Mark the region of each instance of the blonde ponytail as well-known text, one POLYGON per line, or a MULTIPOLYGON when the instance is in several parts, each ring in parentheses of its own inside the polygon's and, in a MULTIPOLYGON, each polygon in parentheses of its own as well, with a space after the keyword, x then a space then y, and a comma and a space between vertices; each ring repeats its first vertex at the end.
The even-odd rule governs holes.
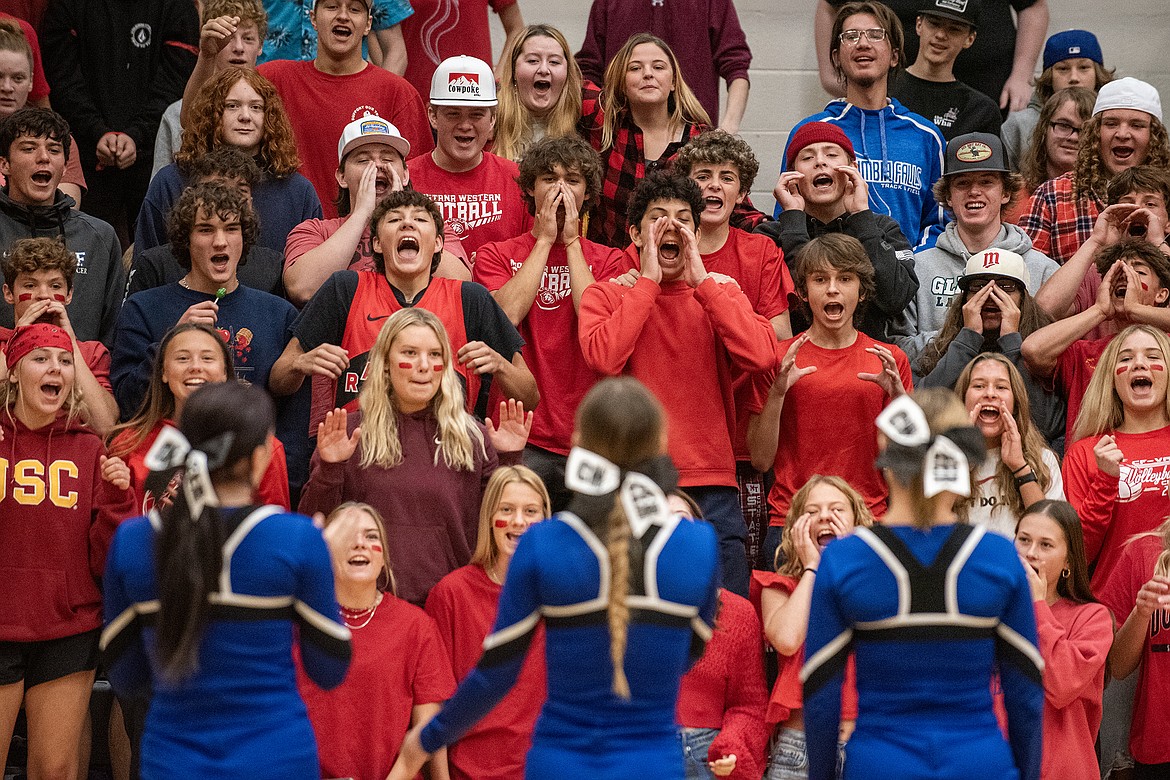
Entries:
POLYGON ((629 592, 629 552, 631 533, 628 521, 619 499, 615 497, 614 507, 608 515, 606 544, 610 563, 610 584, 607 616, 610 635, 610 654, 613 665, 612 693, 628 701, 631 696, 629 685, 624 669, 624 660, 627 642, 627 632, 629 620, 629 609, 626 603, 629 592))

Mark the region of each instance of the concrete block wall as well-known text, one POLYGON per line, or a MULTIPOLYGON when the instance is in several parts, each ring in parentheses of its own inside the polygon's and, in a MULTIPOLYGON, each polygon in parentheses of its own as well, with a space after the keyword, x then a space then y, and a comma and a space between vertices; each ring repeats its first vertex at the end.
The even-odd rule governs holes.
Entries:
MULTIPOLYGON (((752 89, 741 132, 760 159, 761 169, 752 199, 762 210, 769 210, 774 202, 771 194, 788 131, 798 120, 821 109, 828 98, 817 78, 812 23, 815 0, 736 0, 736 7, 753 52, 752 89)), ((1074 27, 1092 30, 1101 41, 1107 66, 1116 68, 1118 74, 1139 77, 1160 89, 1170 125, 1170 58, 1164 54, 1170 34, 1170 3, 1165 0, 1048 0, 1050 13, 1049 34, 1074 27)), ((526 22, 549 22, 562 30, 572 46, 577 47, 583 39, 589 7, 589 0, 519 0, 526 22)), ((503 30, 493 16, 493 38, 498 52, 503 40, 503 30)))

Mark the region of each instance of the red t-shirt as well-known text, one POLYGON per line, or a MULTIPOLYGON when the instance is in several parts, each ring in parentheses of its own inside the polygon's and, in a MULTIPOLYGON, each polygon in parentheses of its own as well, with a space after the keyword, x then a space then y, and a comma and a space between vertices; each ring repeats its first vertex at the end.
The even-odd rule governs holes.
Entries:
MULTIPOLYGON (((272 456, 254 496, 255 503, 266 505, 276 505, 288 510, 290 506, 289 482, 284 448, 280 440, 270 436, 272 456)), ((155 497, 146 490, 145 483, 149 473, 144 462, 146 455, 164 426, 177 427, 174 422, 165 419, 160 421, 136 449, 123 457, 131 472, 131 486, 134 496, 136 514, 146 515, 155 505, 155 497)), ((124 431, 111 442, 110 451, 116 454, 130 437, 130 431, 124 431)))
POLYGON ((343 684, 329 691, 323 691, 306 676, 297 653, 298 688, 304 700, 317 740, 321 777, 361 780, 383 780, 389 774, 409 727, 413 706, 443 702, 453 694, 456 684, 444 659, 443 648, 433 621, 420 609, 386 592, 366 626, 351 629, 352 659, 343 684))
POLYGON ((1101 720, 1106 659, 1113 640, 1113 620, 1106 607, 1096 603, 1078 604, 1061 598, 1050 606, 1044 601, 1034 602, 1039 639, 1038 645, 1045 663, 1043 679, 1044 685, 1042 780, 1099 780, 1095 743, 1101 720))
MULTIPOLYGON (((709 272, 725 274, 735 279, 750 302, 755 312, 770 320, 788 310, 788 295, 795 292, 795 286, 780 250, 770 238, 730 227, 728 239, 720 249, 712 253, 701 256, 705 269, 709 272)), ((737 425, 733 441, 737 461, 750 460, 746 439, 748 414, 742 413, 737 416, 737 425)), ((751 394, 750 374, 737 373, 732 379, 736 410, 743 410, 751 394)))
POLYGON ((490 64, 494 61, 488 14, 489 7, 498 14, 503 9, 515 4, 516 0, 412 0, 411 5, 415 12, 401 23, 407 54, 406 78, 422 96, 429 95, 432 75, 441 61, 449 57, 463 54, 473 56, 490 64))
MULTIPOLYGON (((882 370, 880 358, 865 351, 879 342, 859 331, 852 346, 839 349, 826 349, 809 342, 800 348, 796 358, 796 367, 816 366, 817 370, 801 378, 787 391, 779 423, 779 439, 774 466, 775 482, 769 495, 770 525, 784 525, 792 495, 814 474, 841 476, 861 494, 874 516, 881 517, 885 512, 888 493, 886 483, 874 465, 878 452, 876 418, 890 399, 877 384, 857 378, 859 373, 876 373, 882 370)), ((748 414, 757 415, 763 410, 775 377, 775 371, 753 377, 753 390, 746 409, 748 414)), ((909 361, 900 349, 892 345, 885 345, 894 355, 905 388, 913 387, 909 361)), ((784 356, 795 337, 778 343, 777 353, 784 356)))
MULTIPOLYGON (((786 722, 795 710, 803 710, 803 692, 800 672, 804 662, 804 645, 792 656, 778 655, 778 672, 768 703, 766 718, 767 723, 774 725, 786 722)), ((761 598, 764 589, 771 588, 790 596, 797 586, 797 580, 787 576, 765 571, 754 570, 750 584, 750 594, 753 604, 762 617, 761 598)), ((854 657, 850 656, 847 663, 841 698, 841 721, 852 721, 858 718, 858 696, 856 688, 856 674, 854 657)))
MULTIPOLYGON (((518 328, 525 342, 523 356, 541 391, 541 403, 536 407, 529 444, 564 455, 568 454, 576 409, 586 393, 600 377, 586 363, 578 341, 578 319, 572 300, 569 269, 565 245, 555 242, 550 251, 535 299, 518 328)), ((523 265, 535 245, 536 237, 530 232, 513 239, 486 244, 477 251, 472 279, 494 293, 511 280, 523 265)), ((596 280, 606 281, 621 272, 623 261, 621 251, 581 238, 580 243, 585 260, 596 280)))
POLYGON ((1153 530, 1170 514, 1170 497, 1166 494, 1170 480, 1170 427, 1139 434, 1111 433, 1124 456, 1120 466, 1120 478, 1111 477, 1099 469, 1093 449, 1101 435, 1087 437, 1076 442, 1067 449, 1062 471, 1066 496, 1081 518, 1087 561, 1097 564, 1091 582, 1094 592, 1098 592, 1108 580, 1121 555, 1125 541, 1135 534, 1153 530))
MULTIPOLYGON (((537 717, 547 697, 544 630, 542 625, 536 631, 516 683, 506 696, 494 708, 457 742, 448 747, 448 761, 453 780, 523 780, 525 761, 537 717)), ((492 581, 481 566, 473 564, 455 570, 441 579, 427 595, 425 610, 435 621, 445 658, 449 660, 456 680, 461 681, 471 672, 483 653, 483 641, 491 631, 495 620, 501 587, 492 581)))
POLYGON ((346 124, 365 115, 375 114, 394 124, 411 146, 411 155, 424 155, 433 149, 433 141, 425 107, 417 91, 401 77, 368 63, 360 73, 342 76, 330 75, 317 70, 313 61, 274 60, 257 66, 257 71, 273 83, 282 100, 293 129, 301 162, 300 171, 313 185, 321 202, 323 217, 330 218, 338 216, 334 204, 338 189, 335 173, 338 167, 337 146, 346 124))
POLYGON ((731 371, 768 372, 776 365, 776 338, 770 322, 752 310, 750 302, 736 285, 719 283, 710 277, 693 289, 681 281, 657 283, 643 276, 630 288, 602 280, 585 289, 580 306, 580 344, 588 364, 605 375, 629 374, 644 383, 664 406, 668 419, 669 453, 680 473, 681 486, 737 486, 732 435, 736 427, 731 371))
MULTIPOLYGON (((1145 637, 1130 731, 1129 749, 1135 760, 1147 764, 1160 764, 1170 762, 1170 709, 1165 705, 1170 698, 1170 610, 1157 610, 1152 616, 1145 637)), ((1102 603, 1112 611, 1118 627, 1122 625, 1135 607, 1138 591, 1152 577, 1157 559, 1163 550, 1161 540, 1155 536, 1138 538, 1124 547, 1110 579, 1095 590, 1102 603)))
POLYGON ((1082 339, 1074 342, 1059 356, 1054 377, 1057 384, 1062 389, 1067 402, 1066 443, 1071 445, 1076 421, 1084 394, 1095 370, 1099 359, 1113 336, 1109 336, 1101 339, 1082 339))
POLYGON ((517 237, 531 229, 533 223, 516 180, 520 173, 516 163, 485 151, 481 163, 469 171, 453 173, 440 168, 429 154, 414 157, 408 164, 411 187, 435 200, 444 218, 444 233, 460 238, 474 265, 476 251, 487 242, 508 240, 517 237))

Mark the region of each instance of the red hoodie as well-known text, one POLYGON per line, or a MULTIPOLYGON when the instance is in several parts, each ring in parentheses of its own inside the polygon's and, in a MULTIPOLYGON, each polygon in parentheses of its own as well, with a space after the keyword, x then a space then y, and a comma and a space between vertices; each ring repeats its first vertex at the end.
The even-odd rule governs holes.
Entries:
POLYGON ((117 524, 133 514, 132 492, 120 489, 101 479, 100 458, 106 451, 99 436, 83 424, 62 414, 51 424, 32 431, 7 410, 0 410, 0 549, 0 641, 41 641, 75 635, 102 626, 101 597, 96 580, 104 571, 106 555, 117 524))

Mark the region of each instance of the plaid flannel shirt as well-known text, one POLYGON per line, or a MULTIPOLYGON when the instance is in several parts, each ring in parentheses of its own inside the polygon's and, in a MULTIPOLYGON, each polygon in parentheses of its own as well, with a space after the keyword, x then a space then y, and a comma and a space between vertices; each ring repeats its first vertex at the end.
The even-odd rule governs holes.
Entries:
POLYGON ((681 148, 691 139, 708 128, 704 125, 688 122, 684 127, 681 139, 671 142, 658 160, 646 162, 643 144, 643 135, 628 113, 617 126, 613 146, 601 153, 603 118, 600 91, 594 84, 587 82, 583 91, 582 117, 577 130, 601 154, 603 170, 602 190, 599 207, 594 212, 589 222, 587 239, 618 248, 624 248, 630 244, 626 215, 626 210, 635 188, 646 172, 668 166, 681 148))
POLYGON ((1034 250, 1047 255, 1061 265, 1068 261, 1090 236, 1097 217, 1105 205, 1092 193, 1076 198, 1073 193, 1073 173, 1069 172, 1041 184, 1032 196, 1026 211, 1019 221, 1019 225, 1031 238, 1034 250))

